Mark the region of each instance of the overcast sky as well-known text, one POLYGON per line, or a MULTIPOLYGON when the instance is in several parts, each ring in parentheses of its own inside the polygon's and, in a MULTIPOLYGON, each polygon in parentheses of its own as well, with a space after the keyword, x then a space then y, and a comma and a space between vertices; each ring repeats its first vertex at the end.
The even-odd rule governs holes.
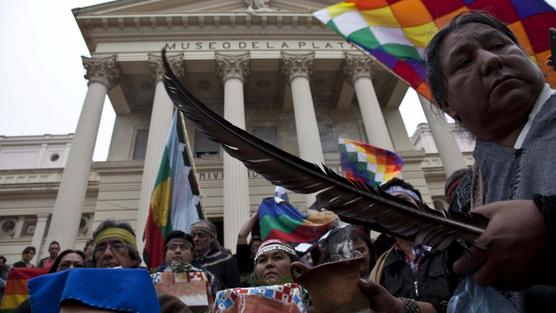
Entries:
MULTIPOLYGON (((81 60, 81 55, 90 56, 78 27, 70 9, 106 2, 97 0, 0 0, 0 41, 2 45, 0 52, 0 113, 0 135, 11 136, 74 133, 87 88, 87 81, 83 78, 84 72, 81 60)), ((107 97, 104 108, 93 159, 98 162, 106 159, 115 116, 113 109, 107 97)), ((402 103, 401 111, 409 136, 413 133, 418 123, 426 122, 415 93, 410 89, 402 103)), ((556 0, 548 0, 552 5, 556 7, 556 0)))

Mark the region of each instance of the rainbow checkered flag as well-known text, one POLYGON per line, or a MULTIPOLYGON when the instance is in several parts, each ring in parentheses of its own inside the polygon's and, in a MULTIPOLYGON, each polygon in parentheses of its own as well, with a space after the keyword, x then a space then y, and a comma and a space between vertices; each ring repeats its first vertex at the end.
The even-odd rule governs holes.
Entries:
POLYGON ((313 14, 329 28, 368 53, 425 97, 431 100, 431 92, 427 82, 423 57, 424 49, 434 34, 459 13, 471 10, 482 10, 488 12, 507 24, 529 56, 530 60, 539 65, 545 74, 546 81, 556 88, 556 73, 546 65, 550 50, 548 31, 549 27, 556 27, 556 14, 554 8, 542 0, 352 0, 333 5, 313 14))
POLYGON ((393 152, 376 147, 372 145, 348 139, 339 138, 339 146, 341 165, 345 177, 349 179, 365 183, 376 187, 396 176, 401 170, 404 163, 402 158, 393 152))

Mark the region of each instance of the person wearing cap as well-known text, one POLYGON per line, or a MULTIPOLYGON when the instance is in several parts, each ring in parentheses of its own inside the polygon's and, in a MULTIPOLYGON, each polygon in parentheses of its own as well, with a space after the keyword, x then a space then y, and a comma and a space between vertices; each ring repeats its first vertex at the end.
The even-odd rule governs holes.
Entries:
POLYGON ((256 253, 255 260, 255 267, 254 272, 258 284, 263 285, 273 285, 287 283, 292 281, 290 270, 291 263, 298 259, 296 252, 283 241, 275 239, 271 239, 263 242, 256 253))
POLYGON ((220 245, 217 239, 217 231, 215 226, 209 220, 201 220, 192 224, 192 228, 191 234, 193 238, 194 246, 194 259, 192 264, 197 267, 205 268, 219 279, 222 283, 224 288, 232 288, 240 286, 240 282, 238 268, 233 256, 220 245))
POLYGON ((99 225, 93 234, 94 247, 93 260, 96 268, 112 268, 116 267, 129 268, 139 268, 142 261, 137 250, 135 233, 129 224, 125 222, 110 220, 106 220, 99 225))
MULTIPOLYGON (((448 302, 459 281, 459 277, 453 273, 451 265, 461 253, 453 247, 445 250, 436 250, 426 245, 416 244, 412 241, 400 238, 395 238, 396 242, 394 246, 379 257, 370 275, 370 280, 381 285, 405 307, 406 311, 410 308, 418 308, 422 312, 446 312, 448 302)), ((379 188, 389 194, 407 201, 414 205, 417 209, 427 209, 422 199, 420 192, 410 184, 398 178, 394 178, 383 185, 379 188)))
POLYGON ((182 272, 203 272, 207 278, 212 296, 215 296, 217 291, 222 290, 222 284, 214 275, 207 270, 201 267, 195 267, 190 263, 193 261, 194 247, 193 237, 180 230, 174 230, 169 233, 165 241, 164 257, 165 263, 152 272, 173 272, 177 271, 182 272))

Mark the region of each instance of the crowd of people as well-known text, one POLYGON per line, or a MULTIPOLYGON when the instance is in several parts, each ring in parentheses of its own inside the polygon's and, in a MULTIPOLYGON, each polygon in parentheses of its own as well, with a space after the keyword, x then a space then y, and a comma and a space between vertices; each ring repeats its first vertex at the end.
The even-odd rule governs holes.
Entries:
MULTIPOLYGON (((492 16, 479 12, 471 12, 458 16, 432 39, 426 51, 427 72, 435 104, 477 137, 474 168, 457 171, 447 181, 445 189, 451 212, 484 215, 489 221, 485 230, 470 249, 454 244, 441 250, 404 238, 383 236, 373 242, 367 229, 355 226, 350 229, 351 255, 364 258, 359 270, 359 286, 375 312, 446 312, 451 297, 465 274, 471 273, 477 284, 493 286, 520 312, 551 312, 556 305, 556 272, 554 264, 556 249, 556 185, 550 175, 556 171, 556 163, 551 160, 556 144, 556 94, 545 81, 539 68, 530 61, 509 28, 492 16)), ((164 251, 165 264, 150 271, 154 273, 173 272, 189 272, 204 273, 208 284, 209 296, 214 298, 220 289, 292 283, 291 266, 294 261, 308 261, 291 243, 276 239, 263 241, 254 230, 259 214, 254 214, 239 231, 235 256, 219 244, 216 227, 207 219, 193 223, 190 234, 177 230, 166 236, 164 251)), ((63 250, 56 241, 49 243, 49 256, 39 261, 37 266, 50 268, 51 273, 82 267, 109 268, 141 268, 142 262, 132 227, 126 222, 107 220, 98 226, 83 250, 63 250)), ((380 187, 383 191, 407 201, 418 210, 426 206, 419 191, 403 180, 395 178, 380 187)), ((176 298, 159 297, 161 308, 173 308, 165 312, 191 312, 186 305, 176 304, 176 298)), ((34 247, 25 247, 20 260, 12 267, 35 267, 31 263, 36 251, 34 247)), ((6 259, 0 255, 1 280, 5 282, 7 271, 6 259)), ((31 306, 25 301, 15 312, 31 312, 31 306)), ((312 310, 309 292, 308 311, 312 310)))

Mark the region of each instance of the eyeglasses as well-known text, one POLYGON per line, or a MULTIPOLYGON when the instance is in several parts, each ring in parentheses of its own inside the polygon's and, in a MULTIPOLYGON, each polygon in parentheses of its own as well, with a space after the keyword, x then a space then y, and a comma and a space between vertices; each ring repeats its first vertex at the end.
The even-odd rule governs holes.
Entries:
POLYGON ((94 253, 96 254, 100 254, 106 252, 109 246, 114 252, 116 252, 121 253, 126 251, 127 249, 127 244, 124 242, 120 240, 108 240, 99 243, 95 245, 94 253))

